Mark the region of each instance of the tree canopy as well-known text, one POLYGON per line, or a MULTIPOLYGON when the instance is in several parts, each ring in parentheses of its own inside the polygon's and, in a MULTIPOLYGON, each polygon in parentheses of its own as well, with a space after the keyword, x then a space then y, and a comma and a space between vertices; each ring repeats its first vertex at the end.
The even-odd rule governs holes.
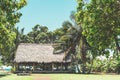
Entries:
POLYGON ((22 14, 19 12, 20 9, 26 5, 26 0, 19 0, 21 1, 17 0, 18 1, 14 0, 0 0, 0 55, 1 53, 3 57, 4 56, 8 55, 8 56, 10 55, 6 53, 10 53, 11 49, 11 48, 14 44, 14 41, 16 37, 15 28, 16 30, 15 25, 16 23, 20 21, 19 20, 22 14))
POLYGON ((115 45, 119 50, 119 46, 118 37, 120 34, 120 8, 119 4, 120 6, 120 1, 118 0, 107 0, 109 1, 103 0, 91 0, 90 2, 86 3, 85 4, 84 0, 77 0, 78 4, 77 12, 76 17, 78 24, 81 24, 83 29, 83 30, 82 34, 85 35, 88 42, 93 49, 94 47, 94 50, 98 50, 100 53, 101 54, 103 53, 104 55, 105 49, 109 48, 113 50, 115 45))

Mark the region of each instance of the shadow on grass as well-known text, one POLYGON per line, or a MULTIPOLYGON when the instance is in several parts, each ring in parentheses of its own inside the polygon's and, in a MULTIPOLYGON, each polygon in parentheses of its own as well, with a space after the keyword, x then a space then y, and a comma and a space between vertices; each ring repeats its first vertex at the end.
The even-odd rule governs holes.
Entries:
POLYGON ((0 74, 0 78, 6 77, 7 76, 11 74, 0 74))
POLYGON ((99 72, 90 72, 92 73, 87 73, 83 75, 120 75, 120 74, 116 73, 111 73, 99 72))
POLYGON ((0 73, 0 78, 5 77, 8 75, 1 75, 0 73))

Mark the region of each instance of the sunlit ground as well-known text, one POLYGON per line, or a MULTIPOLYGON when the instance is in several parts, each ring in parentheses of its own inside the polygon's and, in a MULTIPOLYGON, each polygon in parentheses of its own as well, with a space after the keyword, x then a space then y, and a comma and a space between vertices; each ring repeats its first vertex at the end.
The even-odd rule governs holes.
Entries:
POLYGON ((33 74, 30 76, 17 76, 16 74, 13 74, 5 76, 2 77, 1 75, 0 80, 34 80, 35 77, 40 77, 38 76, 43 77, 44 76, 52 78, 50 79, 52 80, 120 80, 120 75, 102 75, 88 74, 83 75, 81 74, 33 74))

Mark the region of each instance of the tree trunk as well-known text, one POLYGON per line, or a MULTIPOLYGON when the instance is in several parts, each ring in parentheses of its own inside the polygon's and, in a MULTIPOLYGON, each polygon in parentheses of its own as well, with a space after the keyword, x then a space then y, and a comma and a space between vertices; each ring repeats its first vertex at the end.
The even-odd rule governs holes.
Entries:
POLYGON ((116 53, 117 59, 119 54, 120 48, 120 47, 116 36, 114 35, 115 42, 116 46, 116 53))
POLYGON ((86 59, 87 61, 86 56, 86 48, 85 50, 86 47, 84 39, 82 38, 80 45, 81 43, 81 48, 80 46, 81 50, 80 48, 81 54, 81 58, 83 66, 82 67, 82 73, 85 74, 86 72, 86 59))
POLYGON ((86 53, 83 47, 81 49, 81 58, 83 66, 82 67, 82 73, 85 74, 86 72, 85 68, 86 66, 86 53))
POLYGON ((84 57, 82 57, 82 65, 83 63, 82 69, 82 73, 85 74, 86 72, 86 57, 83 53, 84 57))

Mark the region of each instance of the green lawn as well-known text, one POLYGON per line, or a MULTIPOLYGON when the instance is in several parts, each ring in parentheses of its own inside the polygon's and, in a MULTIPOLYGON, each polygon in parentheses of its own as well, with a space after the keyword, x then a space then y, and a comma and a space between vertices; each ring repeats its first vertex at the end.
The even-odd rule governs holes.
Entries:
POLYGON ((33 77, 31 76, 18 76, 15 74, 10 74, 12 75, 0 76, 0 80, 33 80, 33 77))
POLYGON ((50 74, 44 75, 46 74, 41 74, 41 76, 49 76, 53 79, 51 80, 120 80, 120 75, 89 75, 75 74, 50 74))
POLYGON ((40 76, 48 76, 53 80, 120 80, 120 75, 95 75, 91 74, 89 75, 75 74, 34 74, 30 76, 18 76, 14 74, 10 75, 4 77, 1 77, 0 80, 32 80, 35 78, 33 77, 40 76))

